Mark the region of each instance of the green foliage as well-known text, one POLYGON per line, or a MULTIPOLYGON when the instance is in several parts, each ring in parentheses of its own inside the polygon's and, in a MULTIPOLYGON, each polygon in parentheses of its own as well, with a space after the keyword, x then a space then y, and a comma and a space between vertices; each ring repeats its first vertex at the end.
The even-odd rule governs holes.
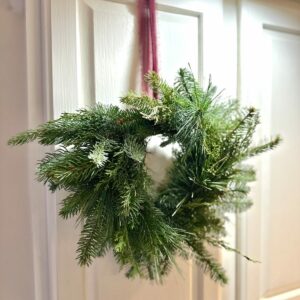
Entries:
POLYGON ((153 99, 145 95, 138 95, 131 93, 121 99, 128 109, 123 109, 113 106, 97 105, 89 109, 84 109, 74 113, 63 113, 60 118, 41 125, 36 129, 22 133, 9 140, 10 145, 20 145, 36 140, 43 145, 58 145, 53 153, 48 153, 38 164, 38 179, 49 186, 52 191, 63 189, 70 193, 62 202, 60 214, 65 219, 76 215, 83 226, 78 244, 78 260, 81 265, 89 265, 94 258, 104 255, 110 248, 122 268, 126 268, 128 277, 140 277, 161 281, 175 263, 175 256, 180 255, 186 258, 192 255, 203 269, 209 273, 213 279, 221 283, 227 283, 226 273, 205 247, 209 245, 239 252, 226 245, 224 241, 226 213, 244 211, 252 205, 248 197, 248 182, 255 180, 255 172, 252 167, 244 164, 245 160, 275 147, 280 141, 279 136, 261 145, 252 145, 254 131, 259 122, 259 113, 253 108, 240 108, 238 100, 222 101, 210 81, 206 90, 202 89, 192 73, 185 69, 180 69, 174 87, 170 87, 155 73, 149 73, 145 79, 157 94, 159 99, 153 99), (166 139, 161 146, 177 141, 181 150, 174 152, 175 161, 169 171, 168 181, 155 188, 145 168, 147 137, 162 134, 166 139))

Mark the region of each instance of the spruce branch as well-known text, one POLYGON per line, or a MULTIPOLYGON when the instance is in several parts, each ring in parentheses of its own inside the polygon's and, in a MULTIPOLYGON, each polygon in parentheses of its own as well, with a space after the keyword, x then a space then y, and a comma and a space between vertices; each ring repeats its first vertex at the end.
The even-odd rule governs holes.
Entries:
POLYGON ((22 145, 33 141, 36 140, 39 135, 39 133, 38 129, 36 130, 29 130, 25 132, 20 133, 17 135, 9 139, 8 144, 9 145, 13 146, 18 145, 22 145))

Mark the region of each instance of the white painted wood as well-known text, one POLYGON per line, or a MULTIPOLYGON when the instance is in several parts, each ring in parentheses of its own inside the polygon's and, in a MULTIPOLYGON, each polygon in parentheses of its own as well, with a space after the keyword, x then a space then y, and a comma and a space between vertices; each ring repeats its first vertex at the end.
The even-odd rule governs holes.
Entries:
POLYGON ((282 290, 286 291, 300 287, 300 271, 298 267, 300 260, 298 256, 300 249, 300 238, 298 231, 300 224, 298 213, 300 209, 300 198, 298 192, 298 185, 299 181, 298 170, 300 166, 299 151, 300 141, 298 132, 300 127, 299 117, 300 107, 299 96, 300 90, 298 82, 300 77, 300 61, 299 57, 300 45, 300 35, 275 32, 267 30, 266 35, 269 40, 271 53, 269 62, 272 70, 272 80, 270 80, 270 128, 271 133, 279 132, 284 138, 284 143, 278 153, 270 158, 268 169, 269 177, 267 183, 271 186, 263 193, 269 201, 266 205, 264 213, 268 217, 265 226, 263 245, 265 249, 263 256, 265 262, 264 283, 266 291, 265 296, 280 294, 282 290))
MULTIPOLYGON (((47 239, 44 238, 47 236, 47 220, 46 215, 47 209, 47 205, 46 201, 41 201, 46 195, 46 188, 36 182, 36 161, 42 157, 44 153, 44 149, 35 143, 28 145, 28 157, 27 159, 29 172, 27 178, 30 201, 31 217, 33 254, 35 293, 35 299, 43 298, 47 299, 49 296, 49 288, 48 284, 49 280, 48 249, 47 239)), ((46 120, 45 116, 46 112, 45 107, 46 103, 43 98, 43 66, 42 57, 43 53, 42 46, 42 37, 40 13, 41 9, 41 3, 37 1, 33 1, 25 6, 26 21, 26 56, 27 86, 28 128, 33 128, 46 120)))
POLYGON ((27 300, 34 299, 34 276, 32 235, 31 216, 31 202, 28 193, 28 183, 26 179, 29 173, 27 160, 28 148, 12 148, 7 146, 7 141, 10 137, 28 126, 26 87, 27 82, 26 71, 26 40, 24 30, 25 24, 25 17, 11 12, 6 2, 0 2, 0 84, 0 197, 0 287, 0 299, 22 299, 27 300))
POLYGON ((52 35, 52 58, 53 64, 52 68, 53 72, 53 110, 54 118, 57 118, 63 111, 73 111, 79 108, 78 92, 79 88, 77 83, 78 76, 77 35, 76 19, 77 15, 77 6, 76 1, 71 0, 61 1, 56 0, 51 2, 51 27, 52 35))
MULTIPOLYGON (((69 111, 74 111, 83 105, 82 95, 83 85, 79 72, 81 71, 81 54, 78 47, 79 39, 77 24, 77 1, 69 0, 63 1, 59 0, 51 1, 52 64, 53 98, 53 117, 56 118, 63 112, 69 111)), ((78 300, 85 299, 84 278, 84 269, 79 267, 75 262, 76 256, 77 241, 80 228, 76 227, 76 218, 65 221, 57 217, 55 238, 56 234, 56 262, 57 300, 66 299, 78 300)), ((62 192, 56 194, 57 202, 55 215, 58 214, 61 199, 66 195, 62 192)))
POLYGON ((25 6, 24 0, 8 0, 9 6, 12 10, 15 13, 19 14, 23 14, 24 10, 24 6, 25 6))
POLYGON ((87 2, 93 11, 94 37, 95 80, 95 94, 97 102, 119 104, 119 98, 130 90, 136 90, 138 86, 138 75, 139 69, 138 58, 138 43, 136 31, 136 26, 135 9, 133 5, 128 5, 116 3, 110 3, 106 1, 98 1, 95 0, 87 2))
POLYGON ((257 183, 253 189, 254 206, 242 220, 240 244, 240 248, 249 255, 260 260, 260 264, 247 263, 241 260, 238 276, 240 280, 238 286, 238 299, 299 299, 300 276, 299 265, 300 238, 298 231, 300 224, 298 214, 300 207, 300 200, 298 190, 298 169, 300 165, 299 152, 300 141, 298 135, 300 124, 298 115, 300 111, 299 103, 300 49, 300 3, 296 1, 242 1, 241 51, 242 99, 246 104, 253 104, 261 109, 263 122, 257 139, 280 132, 285 142, 272 154, 266 154, 255 162, 259 170, 257 183))
MULTIPOLYGON (((40 25, 41 29, 41 46, 42 54, 41 52, 42 68, 42 86, 43 96, 42 96, 44 107, 44 118, 47 120, 53 119, 53 100, 52 69, 52 48, 51 25, 51 0, 41 0, 40 14, 39 18, 41 23, 40 25)), ((48 275, 47 290, 49 299, 53 300, 57 300, 57 257, 56 253, 57 239, 56 231, 57 227, 56 202, 56 196, 45 187, 46 191, 45 202, 46 200, 46 220, 47 234, 45 238, 47 239, 47 255, 48 267, 47 271, 48 275)), ((51 151, 53 149, 47 149, 47 151, 51 151)))
POLYGON ((38 1, 39 0, 27 1, 11 1, 0 1, 1 39, 1 72, 0 76, 1 120, 1 170, 1 223, 0 242, 1 246, 0 277, 1 284, 0 293, 0 299, 22 299, 26 300, 39 299, 55 299, 52 295, 52 290, 49 257, 48 228, 49 222, 47 210, 49 202, 45 201, 46 189, 36 183, 35 172, 36 161, 42 157, 45 150, 35 144, 17 148, 8 147, 6 143, 9 137, 18 132, 35 127, 48 119, 51 97, 49 81, 49 44, 45 43, 49 38, 50 28, 45 26, 49 19, 46 15, 50 12, 46 0, 38 1))

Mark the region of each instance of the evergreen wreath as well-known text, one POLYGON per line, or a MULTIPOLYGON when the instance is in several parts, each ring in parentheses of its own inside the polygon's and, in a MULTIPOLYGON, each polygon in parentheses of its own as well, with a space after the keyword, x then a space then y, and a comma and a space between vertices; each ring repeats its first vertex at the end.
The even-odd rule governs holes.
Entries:
POLYGON ((120 266, 126 269, 128 278, 137 276, 159 281, 168 273, 172 265, 176 265, 175 258, 178 254, 185 258, 193 257, 200 266, 215 280, 221 283, 227 283, 227 277, 222 267, 212 256, 207 249, 207 244, 239 252, 229 247, 224 241, 225 231, 226 212, 240 212, 250 208, 251 202, 247 197, 249 190, 247 184, 255 179, 255 172, 252 167, 242 163, 247 159, 274 148, 280 141, 279 137, 257 146, 251 145, 255 129, 259 122, 259 114, 255 108, 241 108, 237 100, 223 101, 210 81, 206 90, 202 89, 192 73, 186 69, 180 69, 173 88, 171 87, 155 73, 151 71, 145 79, 159 98, 155 100, 148 96, 131 93, 121 99, 126 109, 98 104, 91 108, 79 110, 75 113, 64 113, 59 118, 40 125, 37 129, 24 132, 8 140, 10 145, 20 145, 36 140, 43 145, 58 145, 53 153, 48 153, 38 164, 37 173, 39 181, 49 185, 51 192, 62 188, 70 193, 62 202, 60 216, 66 219, 76 215, 83 226, 78 244, 78 260, 80 265, 89 265, 95 257, 104 256, 110 248, 120 266), (161 134, 164 138, 163 147, 171 143, 178 143, 181 149, 174 151, 174 162, 168 171, 168 181, 155 188, 145 166, 147 137, 161 134))

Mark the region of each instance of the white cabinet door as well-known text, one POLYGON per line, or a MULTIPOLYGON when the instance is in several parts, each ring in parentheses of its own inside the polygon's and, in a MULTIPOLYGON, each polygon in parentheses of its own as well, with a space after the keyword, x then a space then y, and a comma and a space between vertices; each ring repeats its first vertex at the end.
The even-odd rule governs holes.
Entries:
MULTIPOLYGON (((52 0, 51 5, 53 89, 53 101, 54 117, 65 111, 73 111, 84 105, 97 102, 113 104, 118 104, 119 98, 130 90, 137 90, 140 85, 135 1, 73 0, 52 0)), ((75 231, 75 220, 63 221, 57 218, 56 236, 53 236, 53 246, 56 258, 58 300, 141 300, 161 299, 184 300, 208 299, 205 295, 212 295, 217 292, 213 285, 211 290, 205 286, 201 273, 190 261, 178 261, 183 273, 172 272, 163 285, 155 285, 145 281, 126 279, 111 255, 97 259, 90 268, 80 268, 75 260, 79 228, 75 231)), ((160 73, 171 84, 178 68, 190 65, 201 81, 205 81, 210 73, 214 75, 215 82, 222 82, 221 64, 223 60, 222 43, 222 1, 194 0, 178 1, 171 0, 158 2, 158 40, 160 73)), ((216 299, 214 295, 210 299, 216 299)))
POLYGON ((281 146, 271 154, 265 154, 256 162, 259 169, 258 181, 253 190, 253 194, 255 201, 253 208, 247 213, 241 221, 241 230, 239 239, 240 247, 243 251, 262 262, 257 264, 240 261, 237 267, 238 272, 237 299, 246 300, 266 299, 275 300, 300 299, 300 217, 300 196, 299 192, 300 146, 300 54, 300 1, 285 0, 267 1, 252 0, 241 2, 242 21, 241 34, 241 58, 242 98, 244 102, 260 107, 263 121, 258 137, 273 135, 279 133, 284 138, 281 146))

